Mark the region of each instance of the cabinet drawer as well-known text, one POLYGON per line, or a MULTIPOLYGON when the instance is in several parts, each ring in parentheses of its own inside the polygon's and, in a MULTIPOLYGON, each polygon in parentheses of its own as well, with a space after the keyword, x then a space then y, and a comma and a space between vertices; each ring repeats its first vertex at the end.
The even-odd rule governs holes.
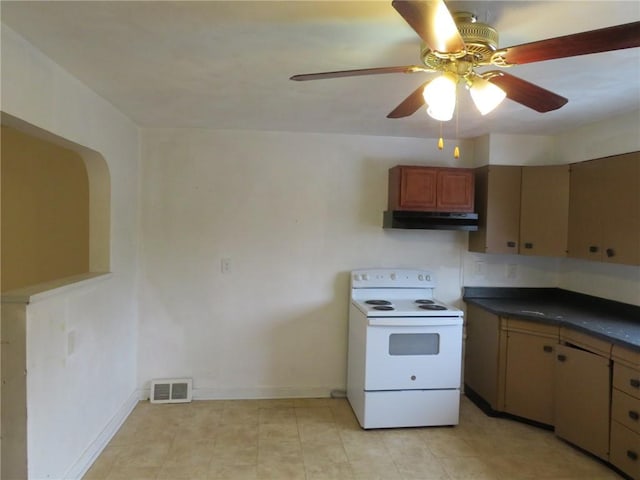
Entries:
POLYGON ((612 394, 612 420, 614 420, 625 426, 636 433, 640 433, 640 399, 632 397, 616 389, 613 389, 612 394))
POLYGON ((631 368, 614 361, 613 386, 633 397, 640 398, 640 371, 631 368))
POLYGON ((611 427, 611 440, 609 461, 618 468, 636 480, 640 480, 640 434, 635 433, 617 422, 613 421, 611 427))
POLYGON ((614 345, 612 349, 612 358, 617 362, 619 362, 637 370, 640 370, 640 351, 633 351, 627 348, 618 345, 614 345))
POLYGON ((587 334, 563 327, 560 330, 560 340, 570 343, 587 350, 600 355, 606 358, 611 358, 611 354, 612 344, 604 340, 599 339, 587 334))
POLYGON ((506 317, 506 329, 510 331, 517 331, 548 337, 552 339, 557 343, 559 334, 559 327, 530 321, 506 317))

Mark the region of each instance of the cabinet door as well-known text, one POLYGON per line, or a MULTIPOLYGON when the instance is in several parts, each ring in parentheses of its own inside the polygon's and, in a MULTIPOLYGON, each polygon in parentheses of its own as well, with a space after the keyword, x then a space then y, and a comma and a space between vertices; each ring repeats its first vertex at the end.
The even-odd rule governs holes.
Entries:
POLYGON ((640 265, 640 152, 627 154, 600 160, 603 170, 603 199, 605 207, 602 220, 603 236, 603 260, 607 262, 634 265, 640 265))
POLYGON ((558 345, 555 375, 555 407, 554 418, 556 435, 584 449, 605 460, 608 460, 610 413, 610 360, 590 352, 565 345, 558 345))
POLYGON ((501 410, 502 406, 499 392, 502 390, 500 358, 501 342, 501 321, 499 317, 479 307, 469 304, 467 311, 466 338, 465 345, 464 382, 466 387, 470 388, 495 410, 501 410))
POLYGON ((521 182, 521 166, 492 165, 475 169, 475 204, 479 217, 479 230, 469 233, 469 251, 485 253, 517 254, 519 242, 521 182))
POLYGON ((437 202, 436 208, 438 211, 451 212, 473 212, 474 208, 474 178, 472 169, 439 169, 437 173, 437 192, 436 196, 437 202))
POLYGON ((402 167, 400 171, 400 179, 399 208, 406 210, 416 210, 435 211, 437 204, 436 200, 437 178, 437 173, 436 169, 420 167, 402 167))
POLYGON ((554 387, 554 377, 555 353, 558 341, 557 336, 555 339, 531 334, 510 331, 507 335, 507 350, 505 392, 505 411, 509 413, 550 425, 553 425, 554 387))
POLYGON ((568 224, 569 192, 569 166, 565 165, 522 167, 520 231, 520 254, 531 255, 554 256, 558 257, 566 256, 568 224))
POLYGON ((590 161, 573 164, 570 169, 570 191, 569 214, 568 243, 568 256, 578 258, 598 261, 602 259, 602 234, 603 230, 602 221, 604 212, 603 205, 604 200, 603 193, 602 164, 598 161, 590 161))

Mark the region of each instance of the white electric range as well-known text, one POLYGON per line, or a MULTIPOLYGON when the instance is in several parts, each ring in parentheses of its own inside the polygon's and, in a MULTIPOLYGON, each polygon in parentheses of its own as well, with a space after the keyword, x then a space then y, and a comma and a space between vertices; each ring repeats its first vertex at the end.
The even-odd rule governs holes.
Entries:
POLYGON ((360 269, 351 273, 351 298, 349 318, 349 329, 347 397, 361 426, 366 429, 379 428, 449 425, 458 425, 461 375, 463 312, 439 301, 432 296, 435 285, 434 275, 430 271, 414 269, 360 269))

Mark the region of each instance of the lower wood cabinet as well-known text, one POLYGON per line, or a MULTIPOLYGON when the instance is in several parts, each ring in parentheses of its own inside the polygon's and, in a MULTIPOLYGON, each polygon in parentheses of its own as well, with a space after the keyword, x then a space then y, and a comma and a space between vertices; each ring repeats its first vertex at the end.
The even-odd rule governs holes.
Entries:
POLYGON ((503 345, 505 338, 501 331, 501 318, 475 305, 469 304, 467 310, 466 337, 464 361, 464 385, 478 395, 494 410, 502 411, 504 392, 503 386, 504 380, 504 356, 500 352, 505 350, 503 345))
POLYGON ((633 431, 614 421, 611 426, 611 440, 610 463, 624 472, 632 478, 636 480, 640 479, 640 434, 633 431))
POLYGON ((614 361, 613 376, 610 445, 610 462, 635 480, 640 479, 640 352, 634 352, 614 345, 612 352, 612 357, 614 361))
POLYGON ((468 304, 466 318, 466 331, 464 381, 466 392, 480 398, 495 412, 503 412, 552 426, 557 436, 608 462, 635 480, 640 480, 640 351, 628 349, 582 332, 541 322, 502 317, 474 304, 468 304))
POLYGON ((568 345, 558 345, 557 349, 555 375, 555 410, 554 415, 556 435, 580 447, 605 460, 609 459, 610 399, 611 369, 610 360, 597 354, 568 345))
POLYGON ((507 319, 506 361, 505 376, 504 410, 508 413, 553 426, 554 420, 554 379, 555 353, 558 346, 559 334, 559 327, 512 319, 507 319))

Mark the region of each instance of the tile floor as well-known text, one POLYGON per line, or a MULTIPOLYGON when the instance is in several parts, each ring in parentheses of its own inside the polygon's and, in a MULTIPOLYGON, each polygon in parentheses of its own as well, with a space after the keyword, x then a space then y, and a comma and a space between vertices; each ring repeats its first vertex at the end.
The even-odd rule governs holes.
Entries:
POLYGON ((360 428, 347 401, 343 399, 308 399, 221 401, 200 401, 179 405, 153 405, 147 402, 140 403, 85 476, 85 480, 131 480, 162 479, 217 480, 274 479, 330 480, 353 479, 371 480, 492 479, 500 480, 533 479, 577 480, 616 479, 622 478, 599 462, 554 437, 553 433, 511 420, 488 417, 463 396, 459 425, 455 427, 438 427, 365 431, 360 428))

